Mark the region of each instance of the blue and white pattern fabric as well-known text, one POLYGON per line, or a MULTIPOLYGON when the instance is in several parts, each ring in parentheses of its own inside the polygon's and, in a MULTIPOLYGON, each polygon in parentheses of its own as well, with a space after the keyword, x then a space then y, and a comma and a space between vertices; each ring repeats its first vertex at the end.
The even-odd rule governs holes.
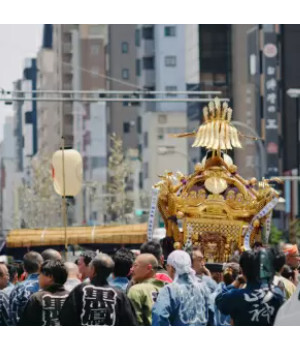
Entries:
POLYGON ((38 274, 30 274, 27 279, 16 286, 11 293, 9 298, 10 302, 10 319, 11 325, 17 325, 23 312, 26 305, 31 295, 39 291, 38 274))
POLYGON ((157 301, 154 305, 152 312, 152 326, 206 326, 209 322, 209 296, 207 292, 208 291, 202 283, 198 281, 196 282, 192 281, 188 274, 184 274, 179 276, 175 282, 167 285, 160 290, 157 301))
POLYGON ((217 282, 211 277, 203 274, 204 275, 196 275, 196 276, 201 282, 205 284, 211 293, 215 292, 218 286, 217 282))
POLYGON ((7 294, 2 291, 0 291, 0 326, 8 326, 9 324, 9 298, 8 298, 7 294))
POLYGON ((230 315, 226 315, 222 314, 215 304, 215 300, 217 295, 221 293, 223 288, 227 286, 224 284, 226 283, 222 282, 218 284, 217 287, 214 292, 211 296, 211 302, 214 307, 214 325, 217 326, 230 326, 231 324, 231 319, 230 315))
POLYGON ((169 325, 178 326, 202 326, 207 325, 210 321, 209 306, 210 302, 208 289, 204 283, 200 282, 191 266, 191 257, 185 252, 180 250, 176 250, 169 255, 167 262, 168 265, 173 267, 175 271, 175 277, 173 283, 167 285, 160 290, 157 300, 152 309, 152 326, 165 326, 169 325))
POLYGON ((11 293, 15 287, 16 286, 12 283, 10 281, 7 287, 3 289, 3 293, 4 291, 7 295, 9 297, 11 293))
POLYGON ((109 285, 113 287, 123 291, 124 292, 126 292, 129 281, 130 280, 126 277, 115 277, 108 280, 109 285))

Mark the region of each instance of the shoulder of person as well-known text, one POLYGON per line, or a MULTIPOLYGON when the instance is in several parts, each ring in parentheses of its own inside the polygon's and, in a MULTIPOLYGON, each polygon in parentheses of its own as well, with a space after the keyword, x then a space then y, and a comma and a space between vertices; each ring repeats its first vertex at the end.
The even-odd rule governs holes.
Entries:
POLYGON ((1 302, 9 300, 9 296, 4 292, 0 290, 0 302, 1 302))
POLYGON ((34 293, 30 296, 30 300, 40 300, 45 294, 49 294, 49 292, 42 290, 39 291, 34 293))

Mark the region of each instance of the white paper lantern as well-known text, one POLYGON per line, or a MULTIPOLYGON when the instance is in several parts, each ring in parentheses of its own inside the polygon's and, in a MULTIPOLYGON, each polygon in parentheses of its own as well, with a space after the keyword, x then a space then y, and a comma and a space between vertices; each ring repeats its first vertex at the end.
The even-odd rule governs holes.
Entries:
POLYGON ((65 149, 64 151, 60 150, 55 152, 52 157, 52 173, 54 188, 57 193, 62 196, 64 195, 63 182, 63 151, 64 153, 65 192, 65 196, 69 196, 71 197, 75 196, 80 192, 82 185, 82 179, 83 167, 81 154, 77 151, 73 149, 65 149))

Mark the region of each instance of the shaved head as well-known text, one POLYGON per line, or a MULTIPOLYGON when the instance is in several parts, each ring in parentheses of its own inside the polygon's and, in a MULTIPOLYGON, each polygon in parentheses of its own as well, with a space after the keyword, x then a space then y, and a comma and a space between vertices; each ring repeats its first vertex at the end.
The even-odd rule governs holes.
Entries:
POLYGON ((135 261, 132 268, 132 275, 133 279, 137 282, 141 282, 150 278, 154 278, 155 275, 158 267, 158 262, 154 255, 146 253, 143 253, 138 256, 135 261))
POLYGON ((158 267, 158 262, 154 255, 146 253, 142 253, 144 254, 140 254, 136 259, 136 262, 138 262, 143 265, 151 265, 153 269, 157 269, 158 267))
POLYGON ((114 262, 110 256, 106 254, 102 253, 99 253, 91 262, 90 264, 91 268, 91 274, 90 279, 95 278, 104 283, 102 284, 107 283, 107 279, 109 276, 113 271, 114 266, 114 262))
POLYGON ((45 250, 41 253, 42 256, 44 261, 49 260, 55 261, 60 260, 62 260, 62 257, 60 253, 56 250, 50 248, 45 250))

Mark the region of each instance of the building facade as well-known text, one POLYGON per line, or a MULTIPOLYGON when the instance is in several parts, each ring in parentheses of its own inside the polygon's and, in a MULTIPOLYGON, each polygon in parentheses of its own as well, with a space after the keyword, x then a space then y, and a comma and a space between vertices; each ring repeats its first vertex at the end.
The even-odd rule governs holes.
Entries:
MULTIPOLYGON (((169 138, 165 141, 166 129, 171 133, 176 130, 185 131, 187 126, 186 119, 186 103, 168 102, 153 102, 142 103, 139 109, 138 128, 140 130, 139 143, 140 156, 142 160, 142 172, 140 176, 140 185, 145 191, 150 191, 153 184, 159 180, 158 176, 166 169, 174 168, 174 164, 177 163, 177 170, 181 169, 186 170, 188 162, 186 151, 187 150, 186 141, 169 138), (163 147, 167 147, 160 156, 157 153, 161 142, 163 147), (183 147, 179 152, 178 147, 183 147), (185 153, 185 157, 181 156, 185 153)), ((137 25, 136 30, 136 46, 137 54, 136 63, 137 83, 144 91, 169 91, 174 93, 186 90, 186 67, 185 63, 186 57, 186 51, 185 40, 186 36, 185 25, 170 25, 160 24, 158 25, 137 25)), ((172 94, 173 97, 177 95, 172 94)))

